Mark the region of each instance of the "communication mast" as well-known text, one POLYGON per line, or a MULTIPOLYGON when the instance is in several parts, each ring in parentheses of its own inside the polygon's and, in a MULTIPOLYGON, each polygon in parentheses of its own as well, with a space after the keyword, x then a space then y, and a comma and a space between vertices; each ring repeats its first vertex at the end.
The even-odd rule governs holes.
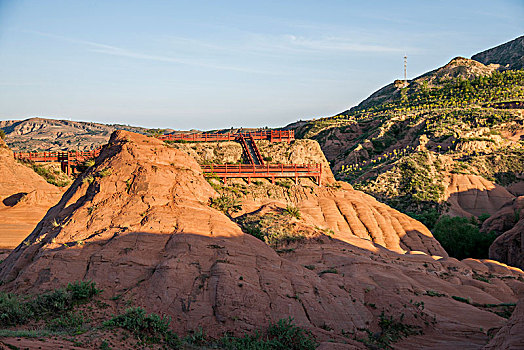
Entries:
POLYGON ((406 86, 407 84, 407 53, 404 57, 404 79, 406 86))

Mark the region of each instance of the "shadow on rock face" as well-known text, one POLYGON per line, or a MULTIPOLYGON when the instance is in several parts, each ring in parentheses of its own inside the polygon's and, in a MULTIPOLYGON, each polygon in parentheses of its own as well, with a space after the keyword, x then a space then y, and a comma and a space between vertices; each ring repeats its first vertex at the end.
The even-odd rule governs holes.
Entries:
MULTIPOLYGON (((432 257, 425 254, 398 254, 370 241, 364 241, 374 247, 373 252, 326 235, 286 245, 276 251, 250 235, 228 236, 211 236, 186 232, 172 233, 125 232, 116 234, 107 239, 92 237, 84 241, 44 241, 20 246, 0 267, 1 277, 9 281, 1 288, 5 290, 31 293, 63 286, 74 280, 93 280, 104 291, 102 297, 108 301, 119 300, 117 307, 125 307, 127 302, 143 306, 146 310, 171 317, 175 331, 180 334, 202 327, 215 337, 227 332, 239 333, 251 332, 277 320, 291 316, 296 324, 312 331, 321 339, 349 340, 342 334, 368 328, 379 331, 374 323, 382 311, 398 320, 401 313, 406 324, 431 334, 432 342, 436 342, 432 327, 442 332, 452 326, 461 334, 475 329, 501 327, 505 320, 493 313, 456 300, 451 297, 471 298, 472 303, 495 304, 515 301, 516 295, 502 280, 495 285, 472 279, 472 269, 454 259, 432 257), (422 310, 414 301, 424 302, 426 310, 422 310)), ((478 340, 464 339, 464 344, 485 345, 488 337, 481 331, 477 331, 478 340)), ((511 271, 504 269, 503 275, 512 275, 511 271)), ((520 286, 516 276, 510 280, 520 286)), ((444 345, 448 338, 438 340, 444 345)))
POLYGON ((21 192, 12 195, 6 198, 2 201, 5 206, 12 207, 19 203, 28 193, 26 192, 21 192))

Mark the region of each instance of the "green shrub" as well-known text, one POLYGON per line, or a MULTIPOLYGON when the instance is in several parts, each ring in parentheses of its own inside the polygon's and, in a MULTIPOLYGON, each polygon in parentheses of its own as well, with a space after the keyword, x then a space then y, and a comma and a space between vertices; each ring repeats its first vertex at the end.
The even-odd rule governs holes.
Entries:
POLYGON ((84 324, 87 322, 83 314, 79 313, 72 312, 68 312, 58 317, 53 319, 48 322, 46 328, 52 331, 59 331, 78 334, 82 333, 86 331, 84 324))
POLYGON ((265 235, 265 234, 260 227, 256 224, 248 224, 243 227, 243 229, 244 231, 249 234, 263 241, 264 241, 265 235))
POLYGON ((468 297, 468 299, 458 296, 452 296, 452 300, 453 299, 457 301, 469 304, 471 303, 469 299, 468 297))
POLYGON ((35 318, 39 319, 45 316, 60 314, 69 311, 76 305, 87 301, 99 293, 94 282, 89 281, 87 282, 75 282, 71 283, 65 288, 61 288, 31 297, 22 298, 14 294, 0 292, 0 326, 10 326, 24 324, 35 318))
POLYGON ((280 181, 276 181, 276 185, 283 187, 288 189, 291 188, 291 184, 287 181, 284 180, 280 181))
POLYGON ((216 345, 218 347, 230 350, 311 350, 315 349, 317 345, 311 333, 293 324, 293 318, 279 320, 277 323, 270 325, 264 335, 257 331, 250 335, 246 334, 242 337, 233 337, 227 335, 220 339, 216 345))
POLYGON ((407 212, 406 214, 418 221, 422 222, 428 229, 432 230, 437 222, 441 214, 440 213, 437 209, 433 208, 430 208, 420 213, 407 212))
POLYGON ((282 230, 280 231, 272 231, 265 233, 264 240, 266 243, 274 248, 282 244, 288 244, 292 242, 302 241, 306 238, 303 234, 299 234, 282 230))
POLYGON ((443 216, 434 227, 433 234, 450 256, 460 259, 469 258, 489 258, 488 252, 489 247, 496 237, 496 233, 481 233, 478 226, 466 218, 443 216))
POLYGON ((6 135, 3 129, 0 129, 0 139, 4 140, 6 136, 6 135))
POLYGON ((241 202, 236 198, 222 193, 219 197, 213 198, 211 200, 210 206, 225 213, 226 215, 230 215, 230 213, 240 211, 242 208, 241 202))
POLYGON ((72 300, 78 302, 88 300, 102 292, 102 290, 96 288, 96 283, 91 281, 76 281, 72 283, 69 283, 66 290, 71 293, 72 300))
POLYGON ((202 328, 203 327, 198 327, 196 331, 191 331, 190 334, 183 338, 185 343, 197 346, 202 346, 206 345, 206 336, 202 328))
POLYGON ((94 180, 94 176, 90 174, 90 175, 85 176, 82 181, 83 183, 87 183, 91 184, 94 180))
POLYGON ((39 295, 33 300, 30 303, 30 307, 33 311, 35 315, 43 315, 60 313, 67 310, 71 309, 73 305, 72 295, 62 288, 39 295))
POLYGON ((29 309, 27 304, 16 295, 4 292, 0 292, 0 326, 10 326, 27 323, 33 316, 32 311, 29 309))
POLYGON ((145 310, 139 307, 126 309, 124 313, 117 316, 113 316, 110 320, 104 322, 103 325, 110 328, 117 327, 125 329, 131 332, 134 336, 140 340, 152 343, 158 343, 162 342, 175 348, 181 345, 177 335, 171 331, 169 327, 171 320, 167 317, 161 317, 156 314, 146 314, 145 310))
POLYGON ((429 291, 426 291, 425 295, 431 296, 434 297, 440 297, 445 296, 445 294, 437 292, 438 291, 431 290, 427 290, 429 291))
POLYGON ((108 176, 112 174, 112 169, 110 168, 106 168, 102 169, 102 170, 98 172, 98 177, 102 178, 108 176))
POLYGON ((316 344, 311 333, 293 324, 293 320, 291 317, 287 319, 281 319, 275 324, 270 324, 270 325, 267 331, 268 338, 273 342, 273 349, 284 350, 288 349, 293 350, 312 350, 316 348, 316 344))
POLYGON ((33 163, 30 163, 31 168, 39 175, 45 179, 49 183, 58 187, 63 187, 68 186, 71 182, 69 178, 65 177, 65 174, 60 171, 53 171, 47 167, 33 163))
POLYGON ((288 204, 284 210, 284 214, 300 219, 301 215, 299 208, 288 204))

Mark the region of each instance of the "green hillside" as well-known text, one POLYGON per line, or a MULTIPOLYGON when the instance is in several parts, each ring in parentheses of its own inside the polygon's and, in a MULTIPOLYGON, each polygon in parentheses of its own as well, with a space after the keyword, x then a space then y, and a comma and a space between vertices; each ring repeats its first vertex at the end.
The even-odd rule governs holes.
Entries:
POLYGON ((336 116, 298 123, 291 125, 298 137, 313 138, 319 142, 327 156, 338 179, 348 181, 355 187, 402 211, 413 215, 432 226, 440 214, 446 212, 448 204, 442 200, 445 189, 445 179, 452 174, 466 174, 479 175, 504 187, 517 182, 524 168, 524 70, 499 71, 495 65, 485 66, 478 62, 458 57, 445 66, 406 83, 402 81, 397 81, 378 91, 358 106, 336 116))

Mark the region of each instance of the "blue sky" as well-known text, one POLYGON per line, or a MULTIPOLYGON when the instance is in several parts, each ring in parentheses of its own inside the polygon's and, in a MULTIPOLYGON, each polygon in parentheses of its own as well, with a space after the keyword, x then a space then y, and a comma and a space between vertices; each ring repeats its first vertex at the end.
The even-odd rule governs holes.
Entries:
POLYGON ((443 65, 456 56, 466 57, 515 38, 524 33, 524 1, 352 1, 348 0, 298 1, 107 1, 0 0, 0 119, 22 119, 35 116, 180 129, 207 129, 235 127, 282 126, 297 120, 335 114, 357 104, 376 90, 403 75, 403 55, 408 54, 408 77, 413 77, 443 65))

